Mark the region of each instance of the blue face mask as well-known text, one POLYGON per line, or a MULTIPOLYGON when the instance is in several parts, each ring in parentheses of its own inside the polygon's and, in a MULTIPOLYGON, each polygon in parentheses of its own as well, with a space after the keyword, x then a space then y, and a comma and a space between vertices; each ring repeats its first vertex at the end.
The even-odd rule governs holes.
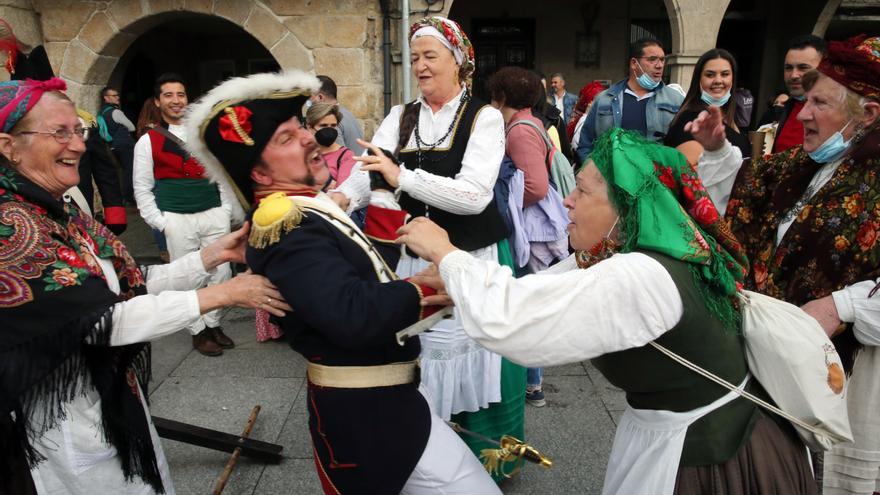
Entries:
POLYGON ((637 78, 637 82, 642 88, 646 90, 651 91, 658 87, 660 83, 659 81, 656 81, 647 74, 640 65, 637 60, 637 65, 642 72, 642 74, 637 78))
POLYGON ((853 121, 851 120, 840 130, 835 133, 820 145, 817 149, 807 154, 817 163, 823 164, 832 162, 838 160, 850 148, 851 140, 844 140, 842 133, 849 125, 853 121))
POLYGON ((708 105, 721 107, 725 105, 729 100, 731 96, 730 90, 720 98, 715 98, 709 93, 702 89, 701 100, 708 105))

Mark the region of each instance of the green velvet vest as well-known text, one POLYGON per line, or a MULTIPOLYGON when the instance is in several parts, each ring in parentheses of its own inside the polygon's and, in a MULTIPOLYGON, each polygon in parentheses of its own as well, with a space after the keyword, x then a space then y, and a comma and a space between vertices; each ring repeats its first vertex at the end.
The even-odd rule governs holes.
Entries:
MULTIPOLYGON (((728 390, 686 368, 652 347, 647 345, 601 356, 592 360, 595 367, 614 385, 624 390, 628 404, 633 408, 684 412, 706 405, 727 394, 728 390)), ((683 303, 683 315, 676 326, 655 341, 688 360, 736 385, 742 382, 748 370, 741 336, 735 335, 724 327, 706 308, 687 263, 653 252, 644 252, 663 266, 672 277, 683 303)), ((749 436, 758 414, 757 406, 745 399, 738 398, 696 421, 688 428, 680 464, 688 466, 718 464, 731 458, 749 436)), ((747 389, 754 392, 761 388, 753 377, 747 389)))

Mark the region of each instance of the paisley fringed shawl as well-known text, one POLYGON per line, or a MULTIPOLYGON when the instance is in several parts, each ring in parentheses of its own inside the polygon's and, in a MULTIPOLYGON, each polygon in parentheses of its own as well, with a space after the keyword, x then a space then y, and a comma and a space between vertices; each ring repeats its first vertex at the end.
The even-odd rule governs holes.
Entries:
POLYGON ((145 384, 149 381, 150 359, 148 344, 110 347, 114 304, 146 292, 143 275, 120 241, 105 227, 73 206, 56 200, 46 191, 7 167, 0 166, 0 334, 0 480, 24 474, 8 472, 13 465, 33 467, 43 460, 33 446, 34 441, 65 418, 64 404, 92 389, 96 389, 101 399, 102 415, 101 435, 106 442, 116 448, 127 481, 138 477, 159 493, 164 492, 138 383, 145 384), (94 255, 112 261, 122 291, 118 296, 110 290, 94 255))

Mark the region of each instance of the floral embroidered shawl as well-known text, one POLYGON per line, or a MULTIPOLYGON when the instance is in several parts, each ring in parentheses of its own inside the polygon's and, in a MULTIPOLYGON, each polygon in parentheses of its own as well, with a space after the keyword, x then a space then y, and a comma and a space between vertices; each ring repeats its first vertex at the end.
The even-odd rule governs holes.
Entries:
POLYGON ((591 158, 609 185, 609 195, 620 215, 621 232, 623 237, 620 252, 646 250, 659 252, 689 264, 707 308, 729 328, 739 330, 739 314, 732 302, 748 270, 748 262, 742 246, 723 222, 695 170, 678 151, 647 140, 636 133, 616 128, 605 133, 596 141, 591 158))
POLYGON ((21 472, 9 473, 10 459, 26 459, 30 468, 43 460, 31 443, 65 418, 64 404, 94 387, 101 398, 103 439, 117 450, 126 479, 139 477, 161 494, 163 489, 137 380, 145 386, 149 379, 150 359, 148 343, 111 347, 112 315, 116 303, 146 292, 143 275, 120 241, 105 227, 73 206, 54 199, 48 192, 9 168, 0 165, 0 332, 0 478, 21 477, 21 472), (101 269, 92 253, 101 258, 111 260, 119 279, 121 294, 117 296, 109 289, 101 269))
MULTIPOLYGON (((820 165, 810 159, 800 146, 760 159, 745 162, 734 185, 726 216, 733 231, 746 247, 752 266, 747 282, 748 288, 797 305, 826 296, 848 285, 880 276, 880 182, 877 175, 880 170, 880 127, 867 132, 839 166, 833 176, 804 206, 787 231, 779 246, 775 245, 778 227, 783 217, 801 198, 820 165)), ((845 332, 833 339, 846 368, 850 370, 857 345, 850 324, 845 332)))

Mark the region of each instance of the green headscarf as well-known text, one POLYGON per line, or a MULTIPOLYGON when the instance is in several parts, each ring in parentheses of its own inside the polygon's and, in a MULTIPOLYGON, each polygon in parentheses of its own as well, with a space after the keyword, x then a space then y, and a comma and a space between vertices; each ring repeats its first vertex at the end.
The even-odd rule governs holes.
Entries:
POLYGON ((621 236, 619 253, 645 250, 658 252, 688 263, 709 310, 729 328, 738 328, 738 313, 733 303, 735 295, 748 272, 748 262, 743 247, 723 222, 695 170, 677 150, 649 141, 638 134, 616 128, 602 135, 595 143, 591 158, 609 186, 609 197, 620 215, 621 236))

